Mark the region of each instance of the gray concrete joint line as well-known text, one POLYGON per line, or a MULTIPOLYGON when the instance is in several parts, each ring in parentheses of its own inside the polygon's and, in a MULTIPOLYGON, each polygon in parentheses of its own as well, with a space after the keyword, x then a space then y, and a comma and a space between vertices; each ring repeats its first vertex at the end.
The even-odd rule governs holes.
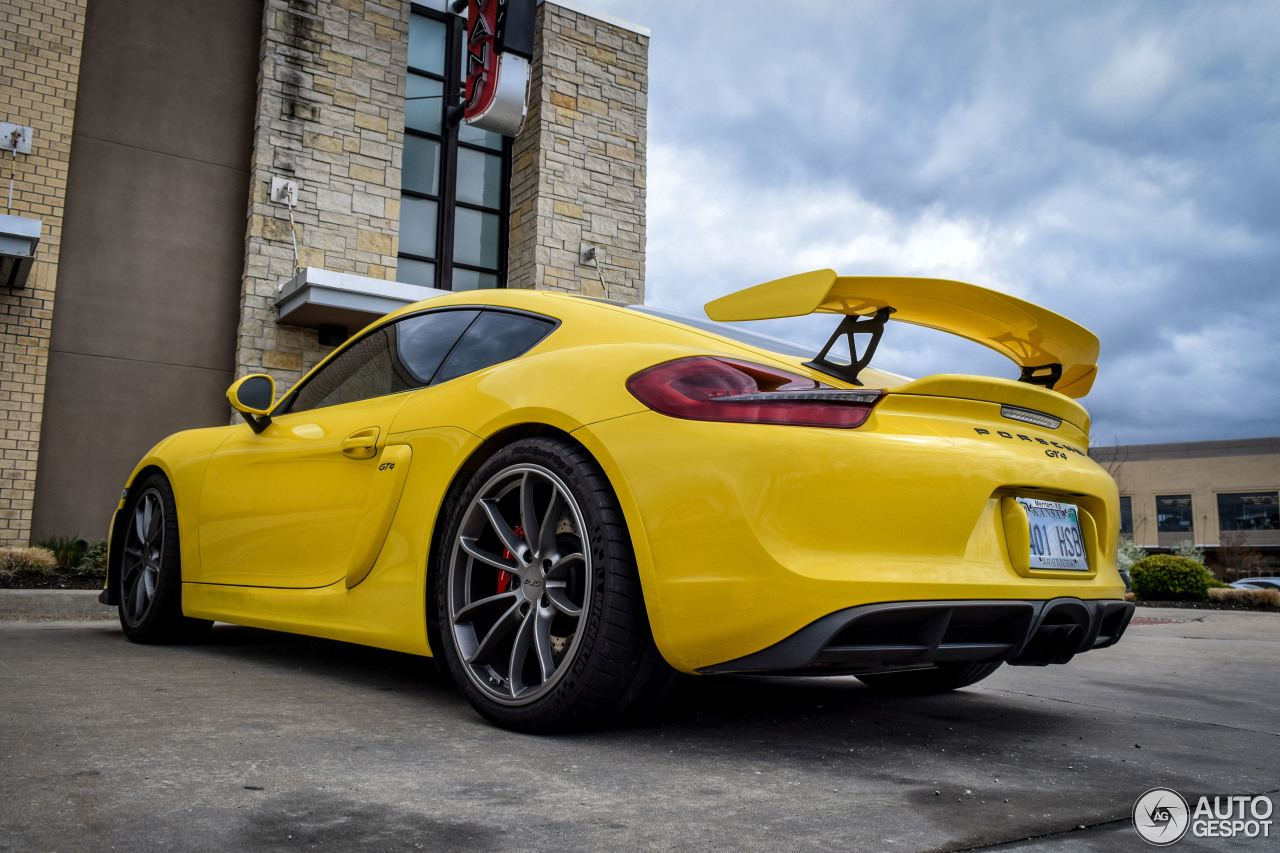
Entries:
POLYGON ((982 691, 1034 698, 1039 698, 1045 701, 1058 702, 1115 713, 1126 713, 1136 716, 1142 716, 1194 725, 1212 726, 1229 730, 1274 737, 1280 737, 1280 733, 1256 730, 1226 725, 1220 723, 1199 721, 1180 717, 1176 717, 1137 711, 1124 711, 1114 708, 1066 699, 1038 696, 1034 694, 991 687, 978 687, 982 691))
POLYGON ((1077 824, 1069 828, 1045 832, 1038 834, 980 845, 955 848, 936 848, 936 853, 969 853, 973 851, 994 850, 1012 845, 1072 834, 1126 822, 1132 819, 1128 816, 1095 822, 1091 824, 1077 824))
MULTIPOLYGON (((1020 845, 1030 841, 1052 838, 1128 822, 1132 819, 1130 815, 1123 817, 1075 826, 1067 829, 1057 830, 1010 840, 981 845, 956 848, 937 848, 935 853, 969 853, 973 851, 994 850, 1011 845, 1020 845)), ((1272 789, 1258 793, 1245 795, 1250 797, 1265 796, 1280 793, 1280 789, 1272 789)))

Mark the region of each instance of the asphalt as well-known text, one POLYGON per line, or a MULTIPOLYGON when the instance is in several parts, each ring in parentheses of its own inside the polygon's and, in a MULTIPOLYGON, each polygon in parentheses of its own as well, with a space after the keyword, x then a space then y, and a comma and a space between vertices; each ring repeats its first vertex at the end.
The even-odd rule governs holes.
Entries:
MULTIPOLYGON (((941 696, 905 699, 878 697, 851 679, 694 679, 650 722, 633 728, 567 736, 522 736, 494 729, 475 715, 427 659, 219 624, 206 645, 148 648, 128 643, 112 621, 0 620, 0 850, 585 850, 1121 851, 1149 849, 1129 823, 1134 800, 1151 787, 1168 786, 1188 797, 1268 793, 1280 807, 1280 683, 1274 671, 1280 645, 1280 614, 1143 609, 1139 616, 1178 621, 1135 625, 1118 647, 1082 655, 1065 667, 1009 668, 968 689, 941 696)), ((1174 850, 1274 851, 1276 839, 1197 840, 1187 836, 1174 850)))

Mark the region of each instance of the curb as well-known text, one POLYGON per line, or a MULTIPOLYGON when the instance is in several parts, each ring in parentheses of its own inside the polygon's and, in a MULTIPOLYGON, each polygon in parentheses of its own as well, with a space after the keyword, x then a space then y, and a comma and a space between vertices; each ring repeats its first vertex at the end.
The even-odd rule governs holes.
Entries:
POLYGON ((102 605, 98 602, 99 590, 0 590, 0 621, 35 621, 104 620, 117 618, 117 608, 102 605))

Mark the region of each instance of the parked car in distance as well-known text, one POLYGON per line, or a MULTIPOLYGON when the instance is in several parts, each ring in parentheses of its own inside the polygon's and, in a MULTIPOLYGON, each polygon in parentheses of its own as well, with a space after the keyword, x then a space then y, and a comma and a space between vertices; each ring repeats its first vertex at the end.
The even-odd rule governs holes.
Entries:
POLYGON ((1280 577, 1258 577, 1241 579, 1231 583, 1230 587, 1241 589, 1280 589, 1280 577))

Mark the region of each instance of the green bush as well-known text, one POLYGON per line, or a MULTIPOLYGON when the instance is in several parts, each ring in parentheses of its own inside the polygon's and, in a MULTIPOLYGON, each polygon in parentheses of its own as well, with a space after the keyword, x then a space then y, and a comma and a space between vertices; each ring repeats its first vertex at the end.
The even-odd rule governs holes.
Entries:
POLYGON ((89 543, 85 540, 72 537, 60 536, 46 539, 38 543, 38 547, 49 550, 54 554, 58 567, 65 570, 76 570, 84 558, 89 548, 89 543))
POLYGON ((1171 600, 1208 601, 1207 591, 1215 579, 1205 567, 1191 559, 1174 555, 1154 555, 1141 560, 1133 565, 1130 571, 1132 587, 1138 598, 1148 600, 1171 600))
POLYGON ((78 566, 77 573, 83 577, 99 579, 105 579, 107 572, 107 548, 108 542, 104 539, 90 544, 78 566))

